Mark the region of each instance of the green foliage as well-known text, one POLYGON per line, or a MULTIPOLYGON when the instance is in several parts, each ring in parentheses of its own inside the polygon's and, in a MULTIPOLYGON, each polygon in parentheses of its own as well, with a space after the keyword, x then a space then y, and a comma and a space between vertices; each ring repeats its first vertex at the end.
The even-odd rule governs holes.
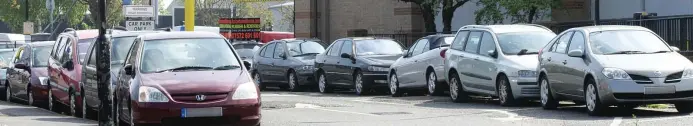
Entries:
POLYGON ((560 0, 479 0, 477 3, 478 6, 484 6, 475 12, 475 20, 477 24, 492 24, 503 23, 503 20, 508 19, 513 23, 532 23, 537 20, 549 17, 550 11, 552 8, 556 8, 560 5, 560 0))
MULTIPOLYGON (((122 0, 106 0, 106 7, 107 5, 106 12, 106 21, 108 25, 118 25, 121 23, 120 22, 124 21, 124 18, 122 10, 122 0)), ((100 23, 97 23, 98 15, 98 3, 97 5, 98 0, 77 0, 79 1, 87 4, 89 9, 89 12, 91 12, 90 18, 93 23, 94 21, 95 28, 99 27, 100 23)))
MULTIPOLYGON (((0 4, 6 7, 0 7, 0 21, 7 23, 13 33, 21 33, 23 30, 23 22, 25 22, 25 15, 26 15, 24 3, 25 0, 0 0, 0 4)), ((71 26, 75 26, 81 23, 87 8, 86 4, 82 2, 78 1, 74 2, 71 0, 55 0, 55 9, 53 14, 55 19, 61 19, 57 21, 66 21, 71 26)), ((35 28, 39 28, 39 26, 44 26, 51 23, 48 8, 44 5, 46 5, 45 0, 29 0, 29 21, 34 22, 35 28)), ((42 29, 35 29, 34 32, 41 32, 42 29)))
POLYGON ((261 18, 261 25, 263 28, 267 28, 272 26, 272 12, 268 9, 269 7, 263 2, 239 2, 234 4, 238 5, 237 6, 237 17, 240 18, 261 18))

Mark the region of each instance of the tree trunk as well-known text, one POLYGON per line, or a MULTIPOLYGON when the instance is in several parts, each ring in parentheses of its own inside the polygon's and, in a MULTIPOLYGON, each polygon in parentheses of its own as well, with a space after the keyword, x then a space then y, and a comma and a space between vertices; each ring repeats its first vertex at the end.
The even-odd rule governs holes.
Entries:
POLYGON ((445 8, 447 9, 443 9, 442 14, 443 27, 443 31, 446 35, 447 34, 451 33, 451 25, 455 10, 457 9, 455 8, 445 8))
POLYGON ((527 19, 528 23, 533 23, 535 15, 538 13, 536 13, 537 11, 537 7, 533 7, 529 10, 527 19))
POLYGON ((421 7, 422 15, 424 20, 425 32, 436 32, 435 17, 434 11, 432 7, 423 6, 419 6, 421 7))

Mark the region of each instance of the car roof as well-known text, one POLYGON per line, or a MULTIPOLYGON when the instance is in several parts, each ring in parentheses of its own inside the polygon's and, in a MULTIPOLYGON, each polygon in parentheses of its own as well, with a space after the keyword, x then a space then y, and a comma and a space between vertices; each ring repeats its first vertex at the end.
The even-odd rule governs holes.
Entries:
POLYGON ((179 32, 161 32, 157 33, 140 35, 140 37, 144 40, 151 40, 170 39, 176 39, 195 38, 221 38, 223 39, 224 37, 217 33, 200 31, 191 31, 193 32, 186 31, 183 31, 179 32))
POLYGON ((115 38, 122 37, 134 37, 145 34, 155 33, 159 33, 162 31, 119 31, 114 30, 111 34, 111 37, 115 38))
POLYGON ((28 43, 25 45, 32 46, 49 46, 54 45, 55 41, 40 41, 38 42, 34 42, 28 43))
POLYGON ((469 29, 481 29, 490 30, 497 34, 500 33, 522 32, 540 31, 547 32, 552 32, 551 30, 543 26, 534 24, 511 24, 507 25, 467 25, 460 28, 460 30, 469 29))
POLYGON ((79 39, 85 39, 96 38, 98 36, 99 32, 99 31, 95 29, 92 29, 88 30, 84 30, 68 31, 70 32, 74 32, 76 33, 76 37, 79 39))
POLYGON ((5 52, 14 51, 18 49, 16 48, 7 48, 5 49, 0 49, 0 52, 5 52))
POLYGON ((584 30, 588 32, 588 33, 601 31, 620 30, 635 30, 652 31, 644 27, 638 26, 620 25, 599 25, 597 26, 587 26, 572 28, 568 30, 584 30))

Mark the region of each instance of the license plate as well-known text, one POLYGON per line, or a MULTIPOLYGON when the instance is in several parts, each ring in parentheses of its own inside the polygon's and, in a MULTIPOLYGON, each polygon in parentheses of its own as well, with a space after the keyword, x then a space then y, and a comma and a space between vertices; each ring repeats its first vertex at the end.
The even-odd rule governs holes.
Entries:
POLYGON ((223 112, 221 107, 212 107, 208 108, 182 108, 181 111, 181 117, 218 117, 223 115, 223 112))
POLYGON ((387 80, 374 80, 375 83, 387 83, 387 80))
POLYGON ((644 90, 644 94, 671 94, 675 93, 675 87, 673 86, 666 86, 662 87, 645 87, 644 90))

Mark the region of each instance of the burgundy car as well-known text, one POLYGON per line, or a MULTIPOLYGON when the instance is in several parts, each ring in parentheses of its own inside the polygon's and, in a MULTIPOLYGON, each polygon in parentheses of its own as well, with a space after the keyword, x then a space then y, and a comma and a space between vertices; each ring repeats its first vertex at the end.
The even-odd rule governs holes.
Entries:
POLYGON ((94 41, 98 34, 98 30, 69 30, 60 34, 60 35, 56 40, 51 52, 48 62, 49 86, 50 90, 48 92, 48 108, 52 111, 59 111, 62 105, 67 106, 69 109, 68 113, 74 116, 80 116, 79 110, 82 108, 77 108, 77 106, 81 106, 81 99, 78 99, 80 95, 79 83, 81 79, 82 66, 84 58, 88 50, 90 43, 94 41))
POLYGON ((243 67, 242 61, 229 42, 219 34, 206 32, 166 32, 138 36, 129 52, 119 73, 116 88, 115 106, 116 110, 116 124, 132 124, 136 125, 155 124, 197 125, 201 124, 236 125, 258 125, 261 116, 259 91, 250 77, 247 68, 243 67))
POLYGON ((7 101, 18 100, 27 101, 28 105, 45 106, 45 102, 48 98, 47 73, 48 57, 54 42, 52 41, 48 41, 44 42, 36 42, 28 43, 24 46, 18 48, 16 54, 19 54, 12 59, 14 66, 7 69, 6 95, 6 99, 10 99, 7 101))

